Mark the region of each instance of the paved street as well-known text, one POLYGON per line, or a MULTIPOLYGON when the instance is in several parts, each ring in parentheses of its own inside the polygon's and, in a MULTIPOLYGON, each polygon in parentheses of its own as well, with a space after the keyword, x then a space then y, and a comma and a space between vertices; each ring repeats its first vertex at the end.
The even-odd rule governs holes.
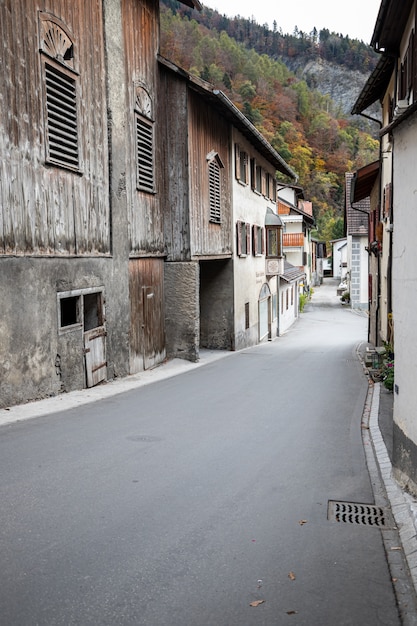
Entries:
POLYGON ((314 298, 293 328, 281 338, 154 382, 82 406, 0 426, 1 509, 0 514, 0 623, 5 626, 63 625, 230 626, 274 625, 337 626, 401 625, 380 530, 363 524, 336 523, 327 519, 328 500, 374 503, 361 436, 361 419, 368 386, 355 350, 366 338, 368 319, 341 306, 333 282, 315 289, 314 298))

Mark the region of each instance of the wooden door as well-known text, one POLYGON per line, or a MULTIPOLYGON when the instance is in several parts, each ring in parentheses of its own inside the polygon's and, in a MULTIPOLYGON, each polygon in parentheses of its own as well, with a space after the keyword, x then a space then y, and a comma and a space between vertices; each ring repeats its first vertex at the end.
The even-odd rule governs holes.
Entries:
POLYGON ((132 259, 129 264, 129 276, 131 321, 130 344, 130 372, 134 373, 153 367, 165 359, 165 333, 163 295, 163 259, 132 259))
POLYGON ((105 341, 106 333, 104 327, 100 327, 84 332, 84 346, 86 373, 86 382, 88 388, 96 385, 107 378, 106 346, 105 341))
POLYGON ((83 323, 83 328, 86 381, 87 387, 91 387, 96 385, 100 382, 107 379, 106 342, 106 335, 104 310, 103 293, 101 292, 84 293, 82 297, 83 323))

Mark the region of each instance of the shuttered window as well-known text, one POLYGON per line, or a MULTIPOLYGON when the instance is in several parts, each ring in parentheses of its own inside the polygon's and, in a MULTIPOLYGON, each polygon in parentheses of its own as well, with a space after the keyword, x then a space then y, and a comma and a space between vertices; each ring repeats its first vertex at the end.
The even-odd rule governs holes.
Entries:
POLYGON ((79 169, 78 127, 77 118, 76 85, 76 81, 72 76, 60 71, 53 65, 45 63, 47 144, 48 160, 66 167, 79 169))
POLYGON ((151 193, 155 193, 154 156, 154 133, 153 122, 137 114, 136 117, 136 141, 137 163, 137 189, 151 193))
POLYGON ((210 213, 209 218, 210 222, 219 223, 221 222, 221 182, 220 167, 218 161, 214 159, 209 163, 209 201, 210 213))

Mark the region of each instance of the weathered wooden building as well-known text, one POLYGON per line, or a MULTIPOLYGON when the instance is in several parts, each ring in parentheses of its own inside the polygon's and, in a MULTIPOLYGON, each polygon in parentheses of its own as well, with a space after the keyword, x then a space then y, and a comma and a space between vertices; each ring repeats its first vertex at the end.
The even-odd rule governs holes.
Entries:
MULTIPOLYGON (((0 407, 96 384, 100 381, 148 368, 165 359, 164 292, 164 211, 161 205, 161 174, 158 156, 158 103, 157 56, 159 41, 159 2, 155 0, 98 0, 86 3, 79 0, 3 0, 0 4, 0 25, 3 47, 0 64, 0 288, 0 407)), ((183 0, 183 4, 199 8, 198 0, 183 0)))
POLYGON ((197 360, 200 348, 225 349, 239 349, 277 335, 277 278, 282 251, 271 243, 272 236, 266 238, 266 218, 268 209, 276 214, 276 171, 295 179, 295 174, 242 113, 230 101, 226 96, 211 85, 189 74, 165 59, 160 58, 160 116, 168 121, 163 127, 162 153, 165 217, 165 237, 167 248, 165 275, 167 355, 197 360), (266 258, 273 255, 274 270, 267 269, 266 258))

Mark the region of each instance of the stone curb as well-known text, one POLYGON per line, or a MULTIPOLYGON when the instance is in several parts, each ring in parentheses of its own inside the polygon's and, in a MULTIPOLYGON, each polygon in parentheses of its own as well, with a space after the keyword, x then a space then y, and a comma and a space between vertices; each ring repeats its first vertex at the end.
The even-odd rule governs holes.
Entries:
POLYGON ((382 480, 386 497, 389 503, 397 529, 395 535, 383 530, 383 538, 389 564, 391 571, 399 605, 402 614, 403 624, 408 626, 417 625, 417 607, 416 603, 417 593, 417 539, 416 516, 417 508, 408 495, 399 486, 392 475, 392 464, 379 427, 379 412, 381 383, 372 383, 372 396, 369 406, 369 436, 381 480, 382 480), (405 562, 408 568, 408 572, 413 588, 414 598, 411 598, 405 582, 401 579, 404 575, 401 560, 405 562), (395 536, 399 536, 400 546, 395 546, 395 536), (395 558, 395 554, 399 558, 398 550, 401 551, 403 559, 395 558))

